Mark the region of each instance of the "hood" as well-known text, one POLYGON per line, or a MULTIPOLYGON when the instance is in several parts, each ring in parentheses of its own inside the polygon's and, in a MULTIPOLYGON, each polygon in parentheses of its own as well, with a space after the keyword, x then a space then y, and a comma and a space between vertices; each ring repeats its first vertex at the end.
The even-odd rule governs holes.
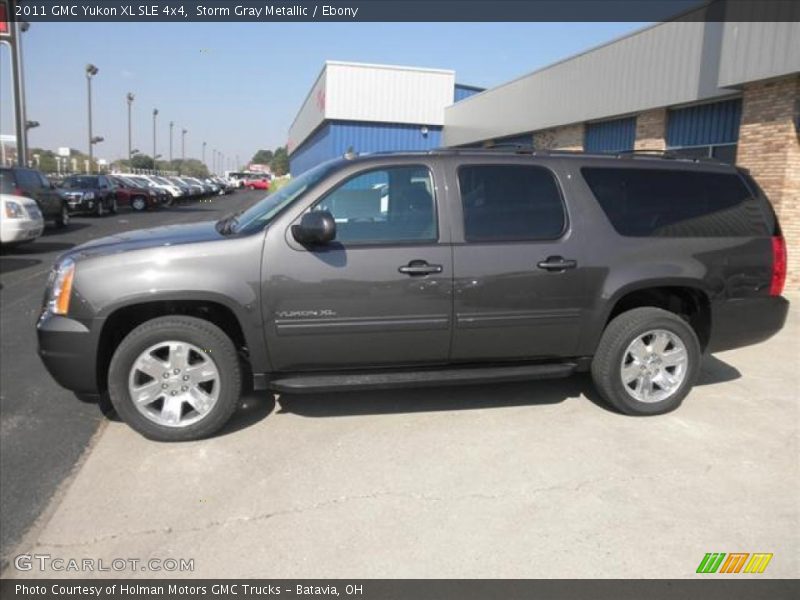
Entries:
POLYGON ((82 244, 69 251, 66 255, 77 259, 87 257, 106 255, 164 246, 173 246, 194 243, 217 241, 227 239, 216 230, 216 221, 207 221, 198 223, 173 225, 147 229, 130 231, 101 238, 82 244))

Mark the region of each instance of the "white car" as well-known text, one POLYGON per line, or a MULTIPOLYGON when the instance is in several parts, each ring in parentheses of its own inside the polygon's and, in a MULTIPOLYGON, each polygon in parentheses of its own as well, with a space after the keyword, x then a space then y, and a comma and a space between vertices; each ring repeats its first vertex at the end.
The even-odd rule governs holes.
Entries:
POLYGON ((41 235, 44 229, 44 220, 37 204, 33 199, 27 197, 4 194, 0 194, 0 242, 4 244, 11 243, 19 243, 33 240, 41 235))

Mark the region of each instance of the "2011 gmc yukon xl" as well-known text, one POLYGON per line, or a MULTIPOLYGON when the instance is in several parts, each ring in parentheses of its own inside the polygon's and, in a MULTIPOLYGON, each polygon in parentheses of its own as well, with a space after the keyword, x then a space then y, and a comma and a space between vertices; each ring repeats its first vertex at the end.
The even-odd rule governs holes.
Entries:
POLYGON ((661 414, 677 408, 697 380, 702 354, 764 341, 783 327, 789 304, 781 295, 786 271, 786 250, 773 209, 748 173, 721 163, 635 155, 597 155, 498 150, 494 149, 372 155, 335 160, 312 169, 243 212, 217 221, 122 233, 78 246, 59 258, 50 277, 38 330, 40 355, 51 374, 64 387, 83 393, 108 393, 118 415, 147 438, 187 441, 220 430, 236 409, 246 372, 254 387, 283 393, 538 379, 589 370, 600 393, 616 410, 633 415, 661 414))

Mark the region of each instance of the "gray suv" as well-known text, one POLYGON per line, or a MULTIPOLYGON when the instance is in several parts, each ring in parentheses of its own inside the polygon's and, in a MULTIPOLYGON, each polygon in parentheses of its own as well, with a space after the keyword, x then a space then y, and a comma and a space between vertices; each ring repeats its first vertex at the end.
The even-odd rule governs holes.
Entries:
POLYGON ((781 295, 786 272, 786 250, 774 212, 759 186, 745 171, 717 162, 637 155, 596 155, 514 150, 441 150, 427 153, 379 154, 335 160, 312 169, 241 213, 219 221, 149 229, 91 241, 62 255, 52 271, 38 328, 39 352, 50 373, 64 387, 83 393, 107 393, 121 418, 147 437, 162 440, 191 440, 217 432, 236 410, 245 376, 256 390, 293 393, 540 379, 590 370, 599 393, 616 409, 629 415, 652 415, 674 410, 697 380, 702 354, 760 342, 782 329, 789 305, 781 295))

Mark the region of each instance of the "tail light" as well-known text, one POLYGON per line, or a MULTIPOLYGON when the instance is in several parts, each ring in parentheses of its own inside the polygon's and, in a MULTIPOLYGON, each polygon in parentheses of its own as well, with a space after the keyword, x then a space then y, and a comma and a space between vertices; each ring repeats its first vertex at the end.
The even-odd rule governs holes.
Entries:
POLYGON ((772 244, 772 259, 773 257, 770 291, 770 296, 779 296, 783 292, 787 271, 787 252, 785 240, 782 236, 776 236, 771 238, 772 244))

